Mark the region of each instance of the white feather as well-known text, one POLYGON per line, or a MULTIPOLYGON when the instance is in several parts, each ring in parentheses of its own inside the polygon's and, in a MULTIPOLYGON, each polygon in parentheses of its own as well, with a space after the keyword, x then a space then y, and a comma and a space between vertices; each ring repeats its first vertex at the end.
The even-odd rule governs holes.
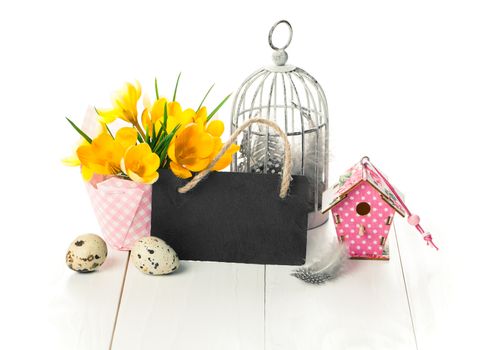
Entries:
POLYGON ((302 280, 307 283, 314 284, 321 284, 329 280, 335 279, 341 274, 348 258, 348 254, 347 250, 343 244, 337 245, 332 245, 332 244, 319 259, 311 264, 300 268, 293 271, 292 275, 302 280))

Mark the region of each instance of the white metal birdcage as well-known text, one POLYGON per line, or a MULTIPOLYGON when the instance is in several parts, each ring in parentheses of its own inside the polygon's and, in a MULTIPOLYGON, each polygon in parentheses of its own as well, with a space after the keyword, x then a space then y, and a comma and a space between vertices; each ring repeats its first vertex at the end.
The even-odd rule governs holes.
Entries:
MULTIPOLYGON (((309 229, 316 227, 327 221, 328 215, 321 213, 322 192, 327 188, 328 178, 328 109, 325 94, 316 79, 302 69, 286 64, 288 56, 285 50, 290 44, 293 32, 290 23, 282 19, 271 28, 268 38, 269 44, 274 51, 273 56, 274 65, 259 69, 245 80, 237 92, 233 103, 231 128, 232 132, 247 119, 257 117, 267 118, 275 122, 286 132, 292 148, 293 175, 306 175, 310 184, 310 210, 308 224, 309 229), (279 48, 273 44, 272 37, 275 29, 280 23, 289 27, 289 37, 285 46, 279 48)), ((266 126, 256 126, 247 130, 239 141, 241 148, 231 166, 231 170, 237 172, 280 173, 283 162, 283 146, 277 134, 266 126)))

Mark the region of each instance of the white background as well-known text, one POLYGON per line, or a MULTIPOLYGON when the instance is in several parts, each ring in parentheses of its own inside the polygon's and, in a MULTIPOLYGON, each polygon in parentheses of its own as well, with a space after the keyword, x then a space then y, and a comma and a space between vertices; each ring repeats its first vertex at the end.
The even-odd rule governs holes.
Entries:
MULTIPOLYGON (((439 328, 442 344, 466 346, 491 344, 495 337, 498 310, 497 261, 499 250, 497 167, 499 99, 499 8, 495 1, 336 1, 227 2, 141 1, 92 2, 16 1, 0 3, 0 118, 1 250, 0 317, 3 348, 27 348, 51 337, 48 300, 61 291, 57 281, 64 268, 65 248, 77 234, 98 230, 77 169, 63 167, 59 160, 70 153, 77 137, 63 117, 69 116, 80 123, 88 105, 107 106, 110 94, 125 81, 141 80, 144 90, 152 96, 154 77, 159 79, 160 92, 170 97, 178 71, 183 71, 178 98, 184 105, 196 106, 211 83, 217 83, 206 105, 213 108, 224 95, 237 89, 245 77, 261 66, 271 63, 271 51, 267 44, 267 31, 276 20, 287 18, 295 29, 288 62, 303 68, 316 77, 324 88, 330 108, 332 183, 338 174, 366 155, 404 192, 409 206, 422 217, 422 226, 430 230, 442 251, 429 255, 421 265, 421 275, 438 268, 443 282, 432 291, 435 323, 439 328)), ((229 121, 230 104, 220 111, 218 118, 229 121)))

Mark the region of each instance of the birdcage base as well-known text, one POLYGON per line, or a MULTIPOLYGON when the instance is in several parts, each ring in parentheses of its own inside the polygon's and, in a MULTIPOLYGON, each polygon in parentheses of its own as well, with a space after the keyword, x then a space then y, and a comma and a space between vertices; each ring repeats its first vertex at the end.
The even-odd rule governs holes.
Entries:
POLYGON ((313 229, 318 227, 322 225, 328 221, 329 216, 329 211, 325 212, 327 213, 322 213, 319 211, 315 212, 310 212, 308 215, 308 230, 313 229))

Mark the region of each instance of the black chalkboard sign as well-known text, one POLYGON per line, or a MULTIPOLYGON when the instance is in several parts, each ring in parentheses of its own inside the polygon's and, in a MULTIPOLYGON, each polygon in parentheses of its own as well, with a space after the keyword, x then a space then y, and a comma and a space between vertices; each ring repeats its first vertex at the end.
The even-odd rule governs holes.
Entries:
POLYGON ((181 260, 190 260, 289 265, 301 265, 305 263, 307 235, 307 214, 310 208, 307 200, 309 191, 307 178, 303 176, 293 176, 288 195, 283 200, 279 196, 280 176, 271 174, 216 172, 211 173, 192 190, 181 195, 177 189, 186 184, 187 180, 178 179, 169 169, 161 169, 159 179, 153 186, 151 235, 162 238, 175 249, 181 260))

